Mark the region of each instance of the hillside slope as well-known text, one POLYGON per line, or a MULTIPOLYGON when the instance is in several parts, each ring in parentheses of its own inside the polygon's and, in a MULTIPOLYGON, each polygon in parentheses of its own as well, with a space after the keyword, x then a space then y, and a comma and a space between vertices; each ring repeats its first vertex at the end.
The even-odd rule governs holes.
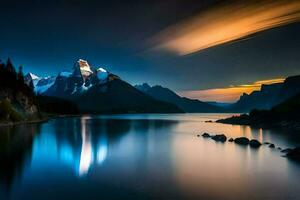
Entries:
POLYGON ((209 103, 204 102, 197 100, 191 99, 177 95, 176 93, 169 89, 161 86, 150 86, 146 83, 145 83, 141 85, 136 85, 135 87, 144 93, 158 100, 159 100, 171 103, 176 105, 184 111, 190 113, 202 113, 223 112, 227 111, 224 108, 213 105, 209 103))

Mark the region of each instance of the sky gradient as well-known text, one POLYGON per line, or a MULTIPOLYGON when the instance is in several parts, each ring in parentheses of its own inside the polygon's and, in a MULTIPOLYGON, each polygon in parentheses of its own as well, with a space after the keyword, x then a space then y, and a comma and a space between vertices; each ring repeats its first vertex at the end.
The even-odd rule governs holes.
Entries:
MULTIPOLYGON (((220 1, 216 0, 206 1, 187 0, 119 1, 100 1, 58 0, 48 1, 30 0, 26 1, 9 0, 1 2, 0 23, 1 28, 0 41, 0 58, 4 60, 10 56, 16 65, 23 65, 26 72, 30 71, 40 76, 54 75, 62 70, 71 68, 74 62, 80 58, 88 60, 91 65, 104 67, 116 74, 132 84, 147 82, 152 85, 159 84, 176 91, 183 95, 202 99, 206 93, 205 100, 220 100, 231 92, 233 87, 237 87, 239 92, 250 91, 249 87, 240 89, 240 85, 250 85, 258 81, 282 78, 293 75, 300 74, 300 40, 299 1, 289 1, 287 5, 282 5, 284 1, 276 1, 264 0, 258 5, 251 0, 246 3, 239 1, 220 1), (171 41, 178 41, 178 37, 180 42, 169 45, 171 41), (257 25, 260 20, 262 24, 257 25)), ((239 96, 235 93, 225 100, 233 101, 239 96)))

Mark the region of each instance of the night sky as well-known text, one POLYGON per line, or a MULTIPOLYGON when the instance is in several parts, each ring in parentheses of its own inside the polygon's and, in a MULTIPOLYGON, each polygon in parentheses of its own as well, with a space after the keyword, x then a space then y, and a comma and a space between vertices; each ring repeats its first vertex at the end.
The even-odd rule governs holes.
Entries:
MULTIPOLYGON (((9 56, 16 65, 23 65, 25 72, 32 72, 40 76, 55 75, 61 70, 71 68, 76 60, 80 58, 85 59, 94 67, 102 66, 120 76, 125 80, 133 84, 147 82, 151 84, 159 84, 170 88, 182 94, 201 99, 201 92, 197 94, 197 90, 234 87, 263 80, 282 78, 287 76, 300 74, 300 6, 297 1, 288 1, 295 5, 281 5, 282 1, 267 1, 262 0, 263 4, 257 4, 250 0, 247 4, 240 1, 205 1, 179 0, 93 1, 65 0, 55 1, 37 0, 17 1, 11 0, 5 1, 1 0, 0 23, 0 59, 5 60, 9 56), (248 32, 248 20, 254 15, 262 18, 251 20, 262 22, 261 26, 254 26, 248 32), (264 20, 265 11, 271 13, 271 19, 264 20), (198 38, 208 42, 208 46, 202 45, 198 38), (240 23, 235 23, 237 19, 246 19, 240 23), (245 30, 246 36, 243 31, 239 34, 239 30, 245 30), (231 30, 223 29, 230 26, 231 30), (279 2, 273 4, 269 2, 279 2)), ((204 100, 214 100, 231 101, 233 98, 225 99, 214 97, 204 100)))

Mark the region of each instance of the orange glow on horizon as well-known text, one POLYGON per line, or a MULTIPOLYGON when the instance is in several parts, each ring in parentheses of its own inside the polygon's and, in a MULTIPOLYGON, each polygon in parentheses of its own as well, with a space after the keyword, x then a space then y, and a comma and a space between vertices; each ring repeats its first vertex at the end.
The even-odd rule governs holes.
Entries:
POLYGON ((151 39, 151 43, 155 45, 154 49, 161 49, 170 51, 180 55, 186 55, 208 48, 247 37, 255 33, 276 27, 300 21, 300 0, 279 0, 275 1, 269 0, 262 0, 260 1, 244 1, 241 3, 236 2, 229 5, 216 7, 203 12, 196 16, 169 27, 167 28, 151 39))
POLYGON ((267 84, 280 83, 284 81, 286 79, 282 78, 277 78, 279 79, 274 79, 257 81, 251 84, 246 84, 234 86, 234 85, 230 86, 226 88, 221 88, 202 90, 197 90, 183 91, 179 92, 180 95, 194 99, 198 99, 202 101, 207 101, 228 102, 232 102, 237 101, 240 96, 244 93, 250 94, 251 92, 255 91, 260 90, 262 84, 267 84))

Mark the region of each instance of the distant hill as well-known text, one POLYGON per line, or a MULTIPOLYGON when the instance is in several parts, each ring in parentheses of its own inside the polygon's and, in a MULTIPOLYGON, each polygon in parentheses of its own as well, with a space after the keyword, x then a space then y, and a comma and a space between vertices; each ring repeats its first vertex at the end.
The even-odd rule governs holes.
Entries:
POLYGON ((219 102, 211 101, 207 101, 209 102, 204 102, 209 104, 212 105, 220 107, 225 108, 226 108, 230 107, 233 103, 219 102))
POLYGON ((186 112, 191 113, 203 113, 224 112, 227 111, 223 108, 219 106, 213 105, 209 103, 203 102, 198 100, 190 99, 185 97, 181 97, 171 90, 158 85, 150 87, 147 83, 145 83, 141 85, 135 85, 135 89, 136 88, 146 94, 158 100, 159 100, 171 103, 176 105, 180 108, 186 112))
MULTIPOLYGON (((60 98, 71 101, 78 107, 80 112, 87 113, 181 113, 184 111, 176 106, 176 105, 155 99, 140 91, 123 80, 118 76, 101 67, 95 68, 89 65, 87 61, 79 59, 70 71, 62 71, 55 77, 38 78, 39 80, 35 81, 34 88, 35 92, 42 96, 46 96, 60 98)), ((30 75, 28 78, 37 76, 30 75)))
POLYGON ((259 110, 255 109, 250 112, 249 115, 245 114, 240 116, 234 116, 230 118, 218 120, 217 122, 230 124, 247 125, 251 125, 259 127, 275 127, 288 128, 298 130, 300 130, 300 93, 296 95, 275 106, 268 110, 259 110))
POLYGON ((283 83, 278 83, 267 85, 262 85, 261 90, 252 92, 251 94, 243 94, 237 102, 228 107, 231 111, 238 112, 248 112, 253 109, 269 109, 278 104, 279 104, 284 101, 300 92, 300 75, 296 76, 292 76, 287 78, 286 79, 283 83))

